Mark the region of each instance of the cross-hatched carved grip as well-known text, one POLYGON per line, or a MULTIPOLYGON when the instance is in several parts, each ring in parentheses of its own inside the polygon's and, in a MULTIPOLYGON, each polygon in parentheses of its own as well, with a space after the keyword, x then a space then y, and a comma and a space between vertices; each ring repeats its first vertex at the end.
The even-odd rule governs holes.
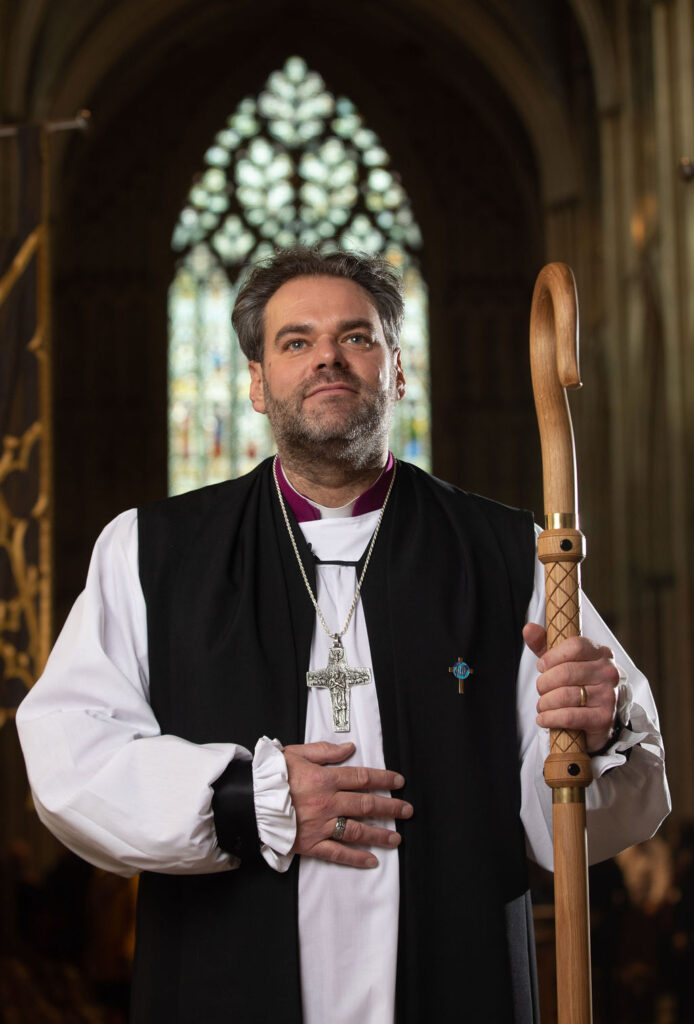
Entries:
POLYGON ((574 730, 562 730, 552 729, 550 732, 550 754, 564 753, 573 754, 580 754, 586 751, 585 735, 582 731, 574 730))
MULTIPOLYGON (((580 563, 576 561, 547 561, 545 563, 547 647, 551 648, 564 639, 580 635, 581 630, 580 581, 580 563)), ((585 734, 581 731, 551 729, 550 734, 550 755, 580 755, 586 752, 585 734)))
POLYGON ((545 564, 546 580, 546 615, 547 645, 550 649, 561 640, 580 635, 581 630, 580 609, 580 566, 575 562, 561 562, 557 561, 545 564))

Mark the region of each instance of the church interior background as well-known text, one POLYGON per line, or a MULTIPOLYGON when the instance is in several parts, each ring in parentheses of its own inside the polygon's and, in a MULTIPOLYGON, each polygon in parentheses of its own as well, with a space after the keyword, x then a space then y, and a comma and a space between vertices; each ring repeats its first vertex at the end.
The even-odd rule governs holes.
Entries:
MULTIPOLYGON (((268 439, 252 419, 227 317, 242 262, 295 239, 383 252, 403 271, 409 299, 404 349, 413 384, 395 431, 395 451, 460 486, 542 514, 541 465, 526 351, 532 282, 543 263, 558 258, 574 267, 580 299, 583 390, 571 398, 578 454, 581 524, 589 543, 583 583, 602 614, 652 681, 664 731, 674 811, 657 839, 592 873, 596 1020, 651 1024, 694 1020, 687 980, 694 965, 694 725, 692 605, 694 571, 694 0, 334 0, 329 6, 313 0, 0 0, 0 696, 0 1001, 25 1021, 118 1021, 127 993, 134 887, 76 862, 42 829, 30 805, 12 712, 34 679, 83 581, 93 543, 104 524, 123 509, 244 470, 267 451, 268 439)), ((551 889, 538 876, 536 918, 545 1019, 552 1021, 551 889)))

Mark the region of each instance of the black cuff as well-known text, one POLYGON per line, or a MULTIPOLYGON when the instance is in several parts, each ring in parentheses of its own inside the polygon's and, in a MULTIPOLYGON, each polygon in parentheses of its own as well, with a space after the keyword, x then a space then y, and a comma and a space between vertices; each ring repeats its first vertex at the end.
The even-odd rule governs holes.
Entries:
MULTIPOLYGON (((593 752, 589 752, 590 757, 604 756, 615 743, 624 731, 632 731, 630 722, 625 725, 617 718, 610 737, 604 746, 598 750, 593 752)), ((622 752, 628 761, 630 756, 632 747, 622 752)))
POLYGON ((260 844, 256 822, 253 783, 252 762, 233 759, 223 773, 213 784, 212 808, 215 828, 219 845, 224 851, 242 859, 259 853, 260 844))

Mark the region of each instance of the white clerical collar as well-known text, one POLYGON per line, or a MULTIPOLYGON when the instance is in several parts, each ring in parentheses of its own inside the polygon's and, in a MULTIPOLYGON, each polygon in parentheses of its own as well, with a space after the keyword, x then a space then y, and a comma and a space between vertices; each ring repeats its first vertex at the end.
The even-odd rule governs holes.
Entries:
POLYGON ((345 505, 341 505, 339 509, 333 509, 326 505, 321 505, 317 502, 312 501, 304 495, 300 494, 286 473, 285 478, 296 496, 306 502, 319 513, 321 519, 348 519, 350 518, 357 499, 355 497, 345 505))
POLYGON ((389 451, 387 465, 375 483, 345 506, 335 509, 320 505, 299 492, 292 486, 285 474, 278 456, 275 464, 278 485, 281 491, 299 523, 307 521, 323 519, 335 519, 361 516, 376 509, 381 508, 388 492, 394 468, 394 457, 389 451))
POLYGON ((357 498, 354 499, 347 504, 337 508, 333 508, 324 506, 307 498, 305 499, 319 511, 322 519, 331 518, 351 518, 357 498))

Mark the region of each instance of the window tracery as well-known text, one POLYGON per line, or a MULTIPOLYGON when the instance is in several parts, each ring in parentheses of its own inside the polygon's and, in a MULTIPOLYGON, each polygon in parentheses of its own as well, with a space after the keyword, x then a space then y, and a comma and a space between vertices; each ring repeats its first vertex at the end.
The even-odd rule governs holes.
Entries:
POLYGON ((416 258, 423 242, 407 196, 383 146, 349 99, 330 93, 321 77, 297 55, 271 74, 259 96, 242 99, 204 155, 204 168, 193 184, 173 232, 171 247, 179 254, 177 270, 169 291, 169 491, 173 494, 245 473, 275 449, 267 420, 253 411, 249 402, 246 364, 229 321, 242 265, 268 256, 278 247, 306 244, 328 249, 345 248, 382 254, 402 273, 407 311, 401 339, 408 394, 396 408, 391 437, 394 453, 428 469, 430 465, 430 436, 427 292, 416 258))

